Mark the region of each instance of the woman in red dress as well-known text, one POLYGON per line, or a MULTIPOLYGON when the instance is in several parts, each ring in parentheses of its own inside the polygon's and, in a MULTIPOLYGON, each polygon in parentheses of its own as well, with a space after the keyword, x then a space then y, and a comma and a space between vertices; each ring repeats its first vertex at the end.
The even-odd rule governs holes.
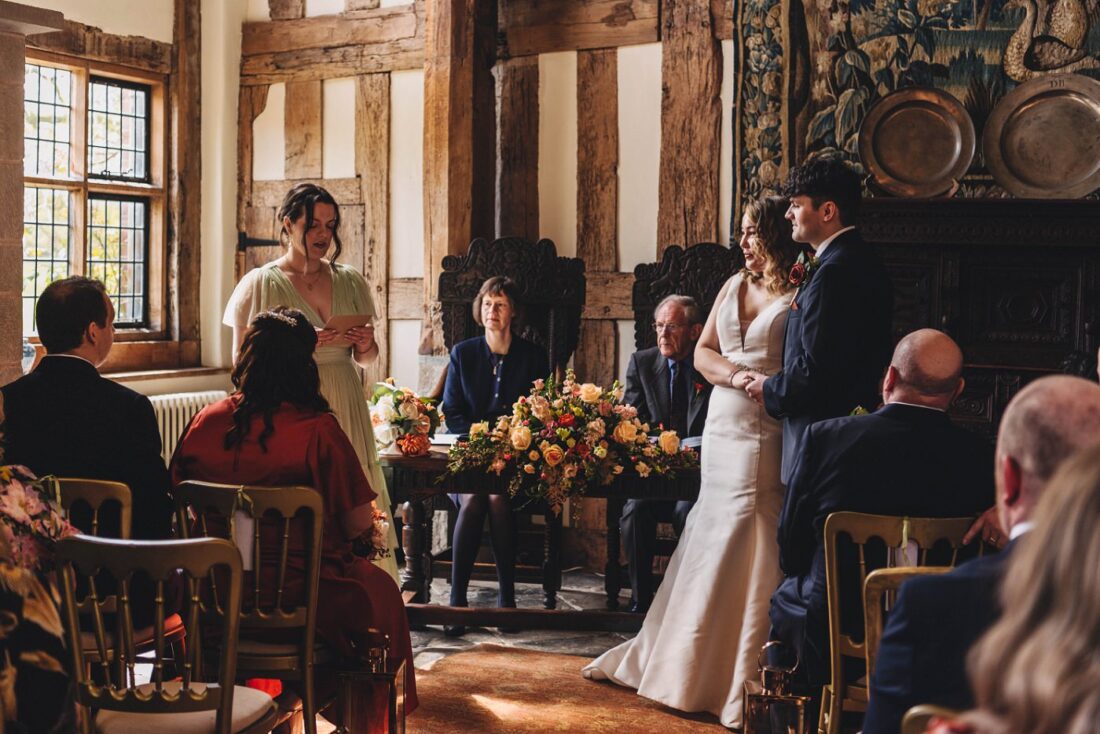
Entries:
POLYGON ((309 485, 322 494, 324 508, 321 571, 317 608, 317 630, 325 641, 352 659, 365 657, 371 627, 389 635, 389 656, 406 660, 406 712, 416 709, 417 700, 409 626, 401 594, 392 577, 353 550, 356 542, 373 536, 375 491, 371 488, 354 449, 320 393, 318 373, 313 357, 317 336, 308 319, 298 311, 279 307, 256 316, 243 342, 232 376, 236 393, 199 411, 179 442, 171 466, 173 484, 193 480, 239 485, 278 486, 309 485))

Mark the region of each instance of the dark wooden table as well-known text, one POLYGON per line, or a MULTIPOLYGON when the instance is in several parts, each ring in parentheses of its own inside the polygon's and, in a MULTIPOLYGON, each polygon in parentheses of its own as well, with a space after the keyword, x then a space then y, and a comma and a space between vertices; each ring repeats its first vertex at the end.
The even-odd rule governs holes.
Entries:
MULTIPOLYGON (((410 507, 402 535, 402 545, 405 555, 402 590, 412 593, 412 604, 429 604, 432 573, 431 539, 434 504, 448 493, 479 494, 506 494, 508 479, 479 471, 445 477, 446 453, 434 450, 423 457, 383 456, 380 460, 387 478, 391 501, 395 504, 408 501, 410 507)), ((605 567, 605 590, 607 594, 607 609, 615 611, 618 607, 618 596, 622 586, 619 562, 620 533, 619 520, 625 500, 633 498, 676 500, 694 500, 699 493, 699 470, 681 471, 675 479, 654 476, 643 478, 631 472, 625 472, 609 485, 590 488, 584 496, 607 499, 607 563, 605 567)), ((557 593, 561 587, 561 519, 546 508, 544 514, 546 525, 546 541, 543 569, 544 606, 546 610, 557 610, 557 593)), ((519 620, 515 610, 455 610, 442 606, 439 610, 451 609, 454 613, 430 614, 433 624, 445 619, 474 623, 500 615, 519 620)), ((564 617, 572 614, 581 627, 599 629, 607 626, 582 620, 584 613, 559 611, 560 620, 543 624, 527 618, 541 615, 525 615, 521 627, 544 626, 571 629, 564 617)))

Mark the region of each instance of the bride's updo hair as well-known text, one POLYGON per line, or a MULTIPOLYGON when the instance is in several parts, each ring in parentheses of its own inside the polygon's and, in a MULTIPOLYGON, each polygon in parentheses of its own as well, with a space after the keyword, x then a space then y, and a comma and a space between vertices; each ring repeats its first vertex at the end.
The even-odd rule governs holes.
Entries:
POLYGON ((778 295, 795 287, 789 281, 790 270, 802 252, 802 246, 792 240, 792 225, 785 217, 790 202, 787 198, 778 196, 767 196, 751 200, 746 204, 744 213, 756 228, 756 235, 750 239, 750 247, 767 262, 763 273, 754 273, 746 268, 742 270, 742 276, 755 282, 762 282, 769 293, 778 295))

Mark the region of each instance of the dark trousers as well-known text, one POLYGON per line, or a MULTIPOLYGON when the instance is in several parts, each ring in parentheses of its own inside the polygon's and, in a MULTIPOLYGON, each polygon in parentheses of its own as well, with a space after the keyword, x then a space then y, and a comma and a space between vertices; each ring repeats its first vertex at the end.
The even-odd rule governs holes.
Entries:
POLYGON ((653 593, 652 562, 655 554, 657 523, 670 521, 677 536, 682 534, 688 515, 695 502, 681 501, 630 499, 625 503, 620 523, 623 545, 628 561, 633 603, 645 608, 651 603, 653 593))

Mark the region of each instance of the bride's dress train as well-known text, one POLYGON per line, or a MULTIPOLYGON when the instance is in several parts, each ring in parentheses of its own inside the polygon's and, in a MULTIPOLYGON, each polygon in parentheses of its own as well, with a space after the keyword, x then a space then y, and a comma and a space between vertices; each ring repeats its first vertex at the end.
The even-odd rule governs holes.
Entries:
MULTIPOLYGON (((717 715, 725 727, 741 727, 744 681, 757 677, 757 656, 769 632, 768 603, 781 577, 775 536, 784 493, 780 482, 781 426, 743 392, 718 385, 713 390, 701 449, 702 471, 700 494, 639 634, 584 667, 584 676, 638 689, 638 694, 686 712, 708 711, 717 715)), ((741 275, 735 275, 716 319, 722 354, 732 361, 772 374, 781 366, 784 330, 791 293, 772 302, 742 331, 738 310, 741 275)))

